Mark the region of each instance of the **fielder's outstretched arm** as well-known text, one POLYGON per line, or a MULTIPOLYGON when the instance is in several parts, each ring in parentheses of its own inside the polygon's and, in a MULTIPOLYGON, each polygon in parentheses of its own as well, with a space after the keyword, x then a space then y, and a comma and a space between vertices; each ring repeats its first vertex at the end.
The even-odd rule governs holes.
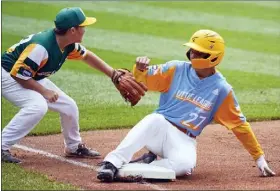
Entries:
POLYGON ((109 77, 111 77, 113 73, 114 69, 105 62, 100 58, 92 52, 90 51, 88 51, 88 52, 85 56, 83 60, 85 62, 92 67, 100 71, 105 74, 109 77))
POLYGON ((109 77, 111 77, 113 73, 114 69, 110 66, 104 61, 92 52, 86 49, 85 47, 78 43, 76 43, 71 46, 73 46, 72 50, 73 49, 70 53, 67 58, 69 59, 76 60, 82 60, 89 65, 94 68, 100 71, 105 74, 109 77))
POLYGON ((118 69, 114 69, 104 61, 92 52, 88 50, 84 47, 81 45, 77 43, 71 45, 71 51, 68 55, 68 59, 82 60, 83 61, 92 67, 100 71, 110 77, 115 86, 120 93, 124 100, 130 102, 132 106, 136 105, 140 100, 142 95, 143 97, 144 95, 147 90, 146 86, 140 83, 137 83, 135 79, 129 71, 118 69))

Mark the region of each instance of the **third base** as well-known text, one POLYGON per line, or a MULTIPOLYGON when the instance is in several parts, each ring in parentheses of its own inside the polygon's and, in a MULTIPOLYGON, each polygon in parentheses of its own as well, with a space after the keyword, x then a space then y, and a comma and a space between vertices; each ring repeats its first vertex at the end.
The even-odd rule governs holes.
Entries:
POLYGON ((129 163, 120 168, 118 172, 117 177, 126 178, 124 177, 136 176, 140 176, 145 179, 170 179, 175 180, 176 178, 175 172, 173 170, 162 167, 157 166, 149 164, 139 163, 129 163))

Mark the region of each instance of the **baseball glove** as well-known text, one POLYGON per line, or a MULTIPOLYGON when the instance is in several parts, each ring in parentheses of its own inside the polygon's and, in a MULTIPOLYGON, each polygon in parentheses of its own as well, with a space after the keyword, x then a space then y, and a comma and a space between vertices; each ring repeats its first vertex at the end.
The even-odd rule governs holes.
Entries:
POLYGON ((131 106, 133 106, 137 104, 140 100, 142 95, 143 96, 144 96, 146 91, 147 91, 147 87, 144 84, 137 82, 130 71, 126 69, 115 69, 111 78, 111 79, 114 84, 119 91, 124 100, 130 102, 131 106))

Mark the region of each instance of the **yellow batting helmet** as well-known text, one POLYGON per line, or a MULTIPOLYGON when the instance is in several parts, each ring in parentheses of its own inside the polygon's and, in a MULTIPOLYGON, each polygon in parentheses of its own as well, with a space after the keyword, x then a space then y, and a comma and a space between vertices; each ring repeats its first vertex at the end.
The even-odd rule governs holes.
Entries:
POLYGON ((183 45, 190 47, 190 48, 200 52, 209 54, 210 56, 207 58, 192 59, 191 62, 193 67, 198 69, 209 68, 218 65, 221 61, 224 55, 225 49, 224 41, 222 37, 217 33, 213 31, 209 30, 200 30, 196 32, 195 32, 190 39, 189 42, 188 42, 183 45))

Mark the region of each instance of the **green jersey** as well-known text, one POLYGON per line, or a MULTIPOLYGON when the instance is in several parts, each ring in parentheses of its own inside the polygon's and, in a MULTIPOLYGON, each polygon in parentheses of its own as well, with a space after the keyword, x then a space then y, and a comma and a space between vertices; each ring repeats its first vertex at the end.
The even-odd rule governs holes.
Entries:
POLYGON ((39 33, 30 35, 26 38, 22 40, 18 43, 9 48, 6 52, 2 54, 2 67, 13 76, 26 80, 32 78, 35 80, 40 80, 53 74, 61 68, 66 59, 83 59, 87 52, 86 48, 76 42, 65 47, 63 51, 59 48, 53 28, 39 33))

